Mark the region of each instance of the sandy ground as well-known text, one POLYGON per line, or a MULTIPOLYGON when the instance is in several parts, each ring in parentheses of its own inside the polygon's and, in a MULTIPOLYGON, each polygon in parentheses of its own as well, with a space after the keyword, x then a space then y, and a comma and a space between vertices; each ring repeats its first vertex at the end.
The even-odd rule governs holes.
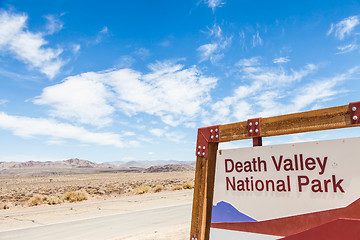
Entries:
POLYGON ((67 175, 34 177, 0 177, 0 208, 12 208, 27 207, 29 199, 36 195, 62 200, 62 196, 69 191, 81 191, 86 192, 90 199, 107 199, 122 196, 127 196, 135 194, 134 190, 139 186, 144 185, 149 186, 149 192, 154 191, 155 185, 162 185, 162 191, 172 191, 177 186, 179 190, 186 182, 194 183, 194 171, 187 171, 186 172, 148 173, 112 173, 90 174, 67 175))
POLYGON ((115 239, 118 240, 140 240, 138 239, 145 240, 187 240, 189 239, 190 229, 190 223, 185 223, 187 224, 183 224, 175 226, 171 228, 167 228, 159 229, 155 231, 151 231, 145 232, 141 234, 135 234, 124 237, 118 238, 115 239))

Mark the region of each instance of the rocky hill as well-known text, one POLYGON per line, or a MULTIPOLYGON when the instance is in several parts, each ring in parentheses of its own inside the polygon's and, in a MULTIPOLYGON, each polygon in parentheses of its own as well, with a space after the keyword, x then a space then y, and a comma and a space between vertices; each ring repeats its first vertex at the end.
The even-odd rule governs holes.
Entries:
POLYGON ((129 168, 145 169, 150 167, 153 166, 175 165, 178 164, 182 165, 185 164, 190 164, 194 162, 192 161, 187 161, 169 160, 147 160, 143 161, 132 161, 124 162, 120 161, 110 162, 106 162, 106 164, 116 165, 117 166, 129 168))
POLYGON ((144 172, 171 172, 188 171, 195 171, 195 163, 191 163, 193 164, 170 164, 162 166, 152 166, 144 170, 144 172))

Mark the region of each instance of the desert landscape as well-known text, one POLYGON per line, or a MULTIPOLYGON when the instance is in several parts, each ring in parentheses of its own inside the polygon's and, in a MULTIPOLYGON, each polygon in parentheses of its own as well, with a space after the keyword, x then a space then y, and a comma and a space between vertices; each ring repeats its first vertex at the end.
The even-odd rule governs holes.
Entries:
POLYGON ((14 163, 4 162, 0 163, 0 209, 7 209, 29 207, 47 204, 48 205, 54 205, 66 202, 74 202, 92 199, 106 199, 148 193, 154 193, 168 191, 176 191, 193 188, 195 164, 168 164, 144 168, 142 164, 133 162, 134 167, 127 163, 128 166, 119 166, 112 164, 97 164, 89 161, 76 159, 69 159, 69 160, 54 162, 12 162, 14 163))

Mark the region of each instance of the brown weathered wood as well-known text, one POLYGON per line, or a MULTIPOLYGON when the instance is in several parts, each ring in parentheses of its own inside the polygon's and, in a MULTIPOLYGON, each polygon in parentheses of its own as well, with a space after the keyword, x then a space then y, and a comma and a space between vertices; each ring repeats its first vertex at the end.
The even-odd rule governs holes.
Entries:
MULTIPOLYGON (((261 132, 260 136, 264 137, 289 134, 324 130, 342 128, 359 126, 360 124, 352 125, 350 119, 350 110, 348 105, 310 111, 279 116, 266 118, 261 118, 261 132)), ((220 134, 220 142, 224 142, 252 138, 248 136, 247 123, 246 121, 242 122, 234 123, 219 126, 220 134)))
POLYGON ((243 122, 239 122, 231 124, 221 125, 219 126, 220 138, 220 142, 225 142, 229 141, 245 139, 250 138, 252 138, 248 136, 247 120, 243 122))
POLYGON ((203 210, 206 214, 205 222, 205 226, 204 230, 205 232, 204 236, 204 240, 208 240, 209 239, 211 220, 213 201, 214 187, 215 175, 216 163, 216 159, 218 147, 218 143, 210 143, 209 145, 209 149, 207 163, 207 171, 206 196, 205 203, 206 209, 203 210))
POLYGON ((193 202, 192 215, 191 230, 191 234, 190 238, 191 240, 193 235, 199 235, 200 232, 202 212, 201 210, 202 206, 201 202, 203 201, 204 183, 204 158, 200 157, 197 157, 196 164, 195 181, 194 185, 193 202))
POLYGON ((197 240, 208 240, 209 236, 211 220, 211 216, 213 196, 214 183, 216 160, 216 156, 218 147, 218 143, 209 143, 208 148, 208 158, 197 157, 194 192, 191 225, 190 240, 194 235, 198 236, 197 240))
POLYGON ((262 146, 262 137, 253 137, 253 144, 254 148, 256 146, 262 146))

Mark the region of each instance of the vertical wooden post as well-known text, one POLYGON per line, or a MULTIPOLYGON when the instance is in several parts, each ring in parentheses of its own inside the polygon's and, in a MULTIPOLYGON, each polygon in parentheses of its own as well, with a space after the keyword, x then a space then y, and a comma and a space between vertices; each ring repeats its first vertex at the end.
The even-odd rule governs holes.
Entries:
POLYGON ((262 146, 262 137, 253 137, 253 144, 254 148, 256 146, 262 146))
POLYGON ((190 240, 208 240, 209 238, 211 219, 211 215, 213 200, 213 195, 215 175, 216 159, 217 152, 218 148, 218 142, 209 142, 208 145, 208 154, 207 158, 201 157, 197 157, 196 164, 196 170, 194 192, 193 202, 192 217, 190 237, 190 240))

